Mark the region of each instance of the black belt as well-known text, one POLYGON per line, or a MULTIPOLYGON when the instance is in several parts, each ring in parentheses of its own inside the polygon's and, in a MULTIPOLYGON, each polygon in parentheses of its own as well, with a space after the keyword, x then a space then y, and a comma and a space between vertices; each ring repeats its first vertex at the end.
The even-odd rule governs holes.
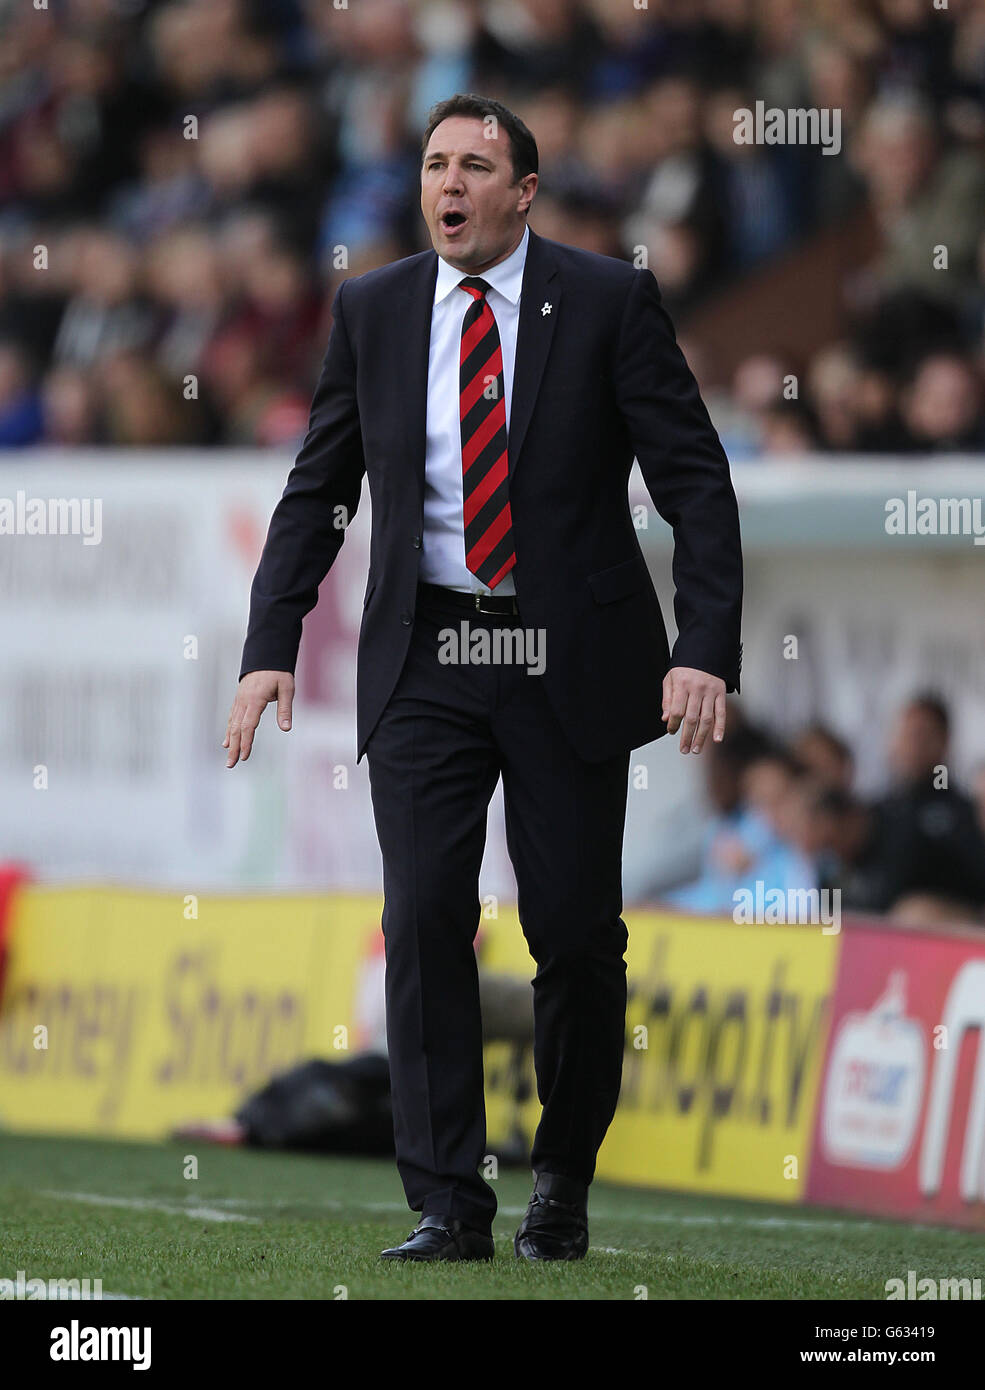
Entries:
POLYGON ((515 596, 497 596, 478 593, 472 594, 442 586, 419 582, 418 591, 420 598, 466 614, 478 612, 487 614, 518 615, 519 611, 515 596))

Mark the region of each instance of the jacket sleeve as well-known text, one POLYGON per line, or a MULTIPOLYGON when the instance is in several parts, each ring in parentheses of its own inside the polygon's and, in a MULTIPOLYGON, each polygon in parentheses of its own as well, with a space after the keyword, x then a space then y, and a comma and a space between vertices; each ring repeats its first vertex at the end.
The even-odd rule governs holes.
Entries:
POLYGON ((738 691, 741 661, 742 563, 738 511, 727 458, 676 338, 652 271, 638 269, 630 288, 622 317, 614 373, 617 403, 625 420, 647 490, 660 516, 672 526, 675 544, 673 567, 677 634, 670 665, 692 667, 724 679, 727 691, 738 691))
POLYGON ((274 510, 252 588, 248 629, 239 677, 255 669, 295 671, 304 616, 316 605, 319 585, 339 553, 347 526, 356 513, 365 467, 356 397, 355 362, 345 324, 343 305, 344 282, 339 288, 332 306, 333 325, 319 380, 312 402, 308 429, 281 498, 274 510))

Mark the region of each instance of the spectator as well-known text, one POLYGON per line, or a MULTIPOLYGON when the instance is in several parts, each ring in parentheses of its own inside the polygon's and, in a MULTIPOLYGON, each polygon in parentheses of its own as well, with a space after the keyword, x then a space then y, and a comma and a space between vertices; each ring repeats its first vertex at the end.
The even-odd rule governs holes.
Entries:
POLYGON ((808 776, 821 787, 847 792, 851 791, 854 775, 854 758, 848 745, 824 724, 816 723, 807 727, 794 739, 791 750, 794 758, 805 769, 808 776))
POLYGON ((977 154, 970 151, 947 151, 941 148, 941 135, 929 105, 910 91, 880 97, 865 115, 852 155, 866 184, 870 208, 883 236, 884 249, 872 269, 875 289, 882 294, 898 288, 922 289, 939 298, 959 302, 974 287, 976 247, 981 228, 981 209, 985 200, 985 171, 977 154), (947 247, 947 270, 935 263, 935 247, 947 247))
POLYGON ((151 339, 154 323, 153 309, 142 296, 139 280, 140 266, 137 248, 120 235, 92 227, 81 238, 75 249, 74 272, 71 277, 73 292, 62 318, 54 348, 54 358, 57 363, 90 369, 109 355, 145 346, 151 339))
POLYGON ((765 750, 767 742, 758 730, 740 722, 738 728, 732 727, 725 743, 711 745, 705 768, 707 798, 712 812, 705 829, 698 877, 691 883, 662 894, 663 900, 674 906, 695 912, 731 914, 734 904, 734 892, 744 883, 746 874, 768 839, 765 827, 750 815, 742 796, 742 776, 751 760, 765 750))
POLYGON ((0 449, 33 444, 41 437, 43 430, 41 401, 33 379, 34 375, 25 353, 15 344, 0 342, 0 449))
POLYGON ((740 726, 723 745, 713 745, 707 768, 707 790, 714 813, 706 829, 700 873, 696 881, 662 895, 668 904, 696 912, 733 914, 739 891, 755 891, 759 883, 764 893, 816 887, 816 874, 809 860, 799 847, 797 837, 801 813, 801 770, 784 751, 772 747, 757 729, 740 726))
POLYGON ((910 700, 899 713, 888 748, 894 787, 876 808, 878 849, 886 884, 883 906, 887 910, 912 893, 940 902, 945 912, 956 904, 970 916, 977 916, 985 905, 985 841, 972 802, 956 787, 947 763, 951 722, 945 705, 936 697, 927 693, 910 700))
POLYGON ((985 763, 981 763, 975 770, 972 785, 972 793, 976 811, 976 815, 981 832, 985 837, 985 763))
POLYGON ((91 377, 80 369, 71 367, 57 367, 45 377, 42 393, 43 436, 46 443, 62 446, 79 446, 104 441, 105 432, 95 398, 94 383, 91 377))
POLYGON ((981 384, 971 365, 957 354, 938 354, 926 358, 916 369, 902 399, 903 420, 915 447, 923 452, 952 451, 980 451, 985 441, 985 417, 983 411, 981 384))
POLYGON ((816 863, 819 884, 823 889, 840 891, 842 910, 861 912, 882 912, 887 904, 888 890, 882 878, 876 843, 875 819, 871 811, 845 789, 815 782, 806 798, 799 842, 802 851, 816 863))
POLYGON ((752 760, 744 771, 742 782, 744 800, 752 817, 763 829, 758 854, 748 870, 749 887, 761 880, 765 890, 778 889, 784 892, 817 886, 814 866, 800 848, 801 827, 806 787, 804 769, 785 749, 773 749, 752 760))

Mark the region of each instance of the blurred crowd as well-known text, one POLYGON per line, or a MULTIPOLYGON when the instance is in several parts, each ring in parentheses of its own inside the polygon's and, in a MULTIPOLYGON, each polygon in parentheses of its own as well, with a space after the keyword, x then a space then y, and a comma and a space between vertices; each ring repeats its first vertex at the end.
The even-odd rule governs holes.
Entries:
POLYGON ((974 771, 969 792, 963 791, 949 760, 950 719, 946 705, 933 693, 916 694, 898 713, 886 749, 890 783, 882 797, 871 801, 855 793, 853 757, 848 746, 833 730, 813 724, 788 743, 778 742, 730 708, 730 734, 722 745, 712 745, 705 772, 709 809, 699 878, 662 895, 663 900, 691 911, 733 915, 740 893, 793 892, 805 889, 839 889, 842 912, 883 914, 912 925, 954 922, 985 923, 985 764, 974 771))
POLYGON ((540 145, 542 181, 530 224, 545 236, 627 259, 645 250, 686 348, 689 317, 812 240, 864 213, 879 233, 874 255, 842 278, 839 335, 803 360, 757 350, 721 383, 710 383, 713 411, 733 458, 825 451, 979 450, 985 442, 982 381, 985 310, 985 4, 954 0, 942 11, 926 0, 519 0, 53 0, 44 8, 0 0, 0 445, 294 444, 302 433, 330 326, 328 311, 338 279, 424 248, 426 232, 417 207, 421 133, 430 105, 458 90, 496 95, 523 116, 540 145), (767 106, 839 109, 842 151, 829 157, 813 146, 736 144, 733 113, 762 99, 767 106), (802 387, 793 400, 783 385, 793 373, 802 387), (946 242, 946 270, 931 254, 946 242))

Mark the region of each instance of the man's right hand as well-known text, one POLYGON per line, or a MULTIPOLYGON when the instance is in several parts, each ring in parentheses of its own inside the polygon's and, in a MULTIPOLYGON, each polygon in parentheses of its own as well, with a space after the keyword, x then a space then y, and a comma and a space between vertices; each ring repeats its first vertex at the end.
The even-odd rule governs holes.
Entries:
POLYGON ((254 734, 266 705, 276 700, 279 727, 287 732, 291 728, 293 699, 295 690, 295 682, 292 674, 284 671, 254 671, 246 674, 241 679, 232 708, 222 746, 228 749, 227 768, 232 768, 240 759, 245 760, 250 756, 254 734))

